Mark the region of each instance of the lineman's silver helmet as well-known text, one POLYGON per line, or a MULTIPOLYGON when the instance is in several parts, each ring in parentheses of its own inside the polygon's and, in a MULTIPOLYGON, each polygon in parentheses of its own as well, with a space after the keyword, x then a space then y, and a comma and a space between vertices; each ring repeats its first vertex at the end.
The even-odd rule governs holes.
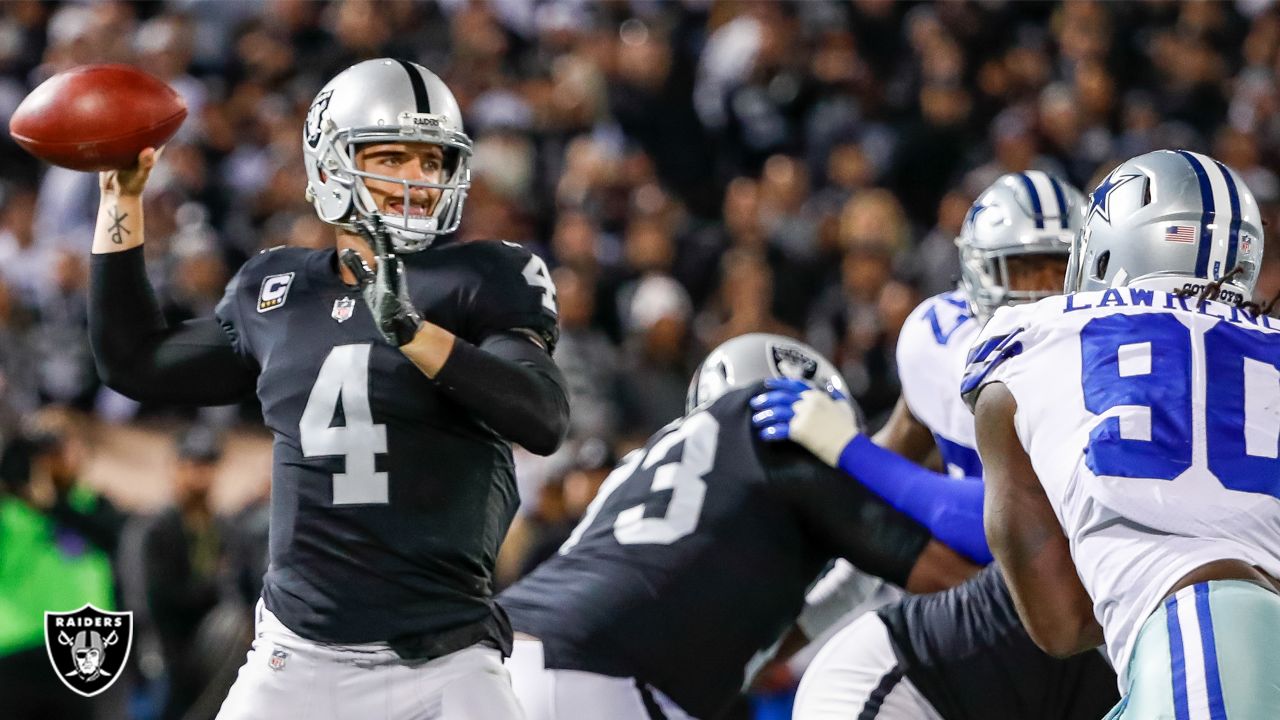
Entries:
POLYGON ((1160 150, 1132 158, 1114 169, 1092 193, 1084 229, 1074 243, 1065 288, 1067 292, 1094 290, 1137 283, 1163 290, 1198 289, 1207 282, 1220 279, 1238 266, 1243 270, 1222 286, 1224 300, 1250 300, 1264 253, 1261 213, 1254 197, 1237 173, 1210 156, 1183 150, 1160 150))
POLYGON ((454 232, 459 225, 470 180, 471 139, 464 132, 461 113, 453 94, 437 76, 417 63, 385 58, 365 61, 349 67, 326 84, 313 101, 302 132, 307 179, 307 197, 322 221, 351 229, 355 217, 378 217, 384 222, 397 252, 415 252, 426 248, 436 236, 454 232), (405 142, 432 143, 444 150, 445 168, 439 183, 404 180, 360 171, 354 159, 360 144, 405 142), (366 178, 400 184, 404 195, 403 213, 381 213, 362 179, 366 178), (442 193, 429 216, 411 214, 411 188, 437 189, 442 193))
POLYGON ((769 378, 782 377, 809 381, 852 402, 847 383, 833 364, 809 345, 781 335, 758 333, 751 333, 732 338, 713 349, 694 373, 687 396, 686 409, 687 413, 710 404, 728 392, 751 385, 769 378))
POLYGON ((1083 223, 1085 202, 1083 194, 1063 179, 1043 171, 1030 170, 1025 172, 1004 174, 981 193, 970 209, 956 243, 960 250, 961 281, 973 311, 981 319, 987 318, 997 307, 1034 301, 1058 293, 1054 291, 1011 290, 1008 259, 1015 256, 1038 255, 1068 256, 1073 238, 1083 223))

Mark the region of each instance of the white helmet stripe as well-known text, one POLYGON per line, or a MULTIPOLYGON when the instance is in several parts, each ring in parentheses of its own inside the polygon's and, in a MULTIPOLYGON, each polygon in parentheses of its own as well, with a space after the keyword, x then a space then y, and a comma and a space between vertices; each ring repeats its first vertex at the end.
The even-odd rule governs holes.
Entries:
POLYGON ((1238 209, 1233 212, 1233 203, 1225 172, 1214 160, 1199 153, 1193 153, 1201 163, 1208 178, 1213 197, 1214 214, 1211 220, 1212 230, 1208 272, 1207 279, 1216 280, 1231 269, 1226 266, 1232 241, 1231 227, 1238 209))
POLYGON ((1045 229, 1064 229, 1064 210, 1059 201, 1059 193, 1055 192, 1049 177, 1046 173, 1035 171, 1029 171, 1024 174, 1030 179, 1039 197, 1041 210, 1045 229))
POLYGON ((1020 180, 1028 195, 1028 198, 1031 204, 1031 217, 1037 229, 1044 229, 1044 222, 1043 218, 1044 214, 1043 207, 1040 197, 1040 193, 1031 177, 1031 173, 1024 172, 1014 175, 1020 180))

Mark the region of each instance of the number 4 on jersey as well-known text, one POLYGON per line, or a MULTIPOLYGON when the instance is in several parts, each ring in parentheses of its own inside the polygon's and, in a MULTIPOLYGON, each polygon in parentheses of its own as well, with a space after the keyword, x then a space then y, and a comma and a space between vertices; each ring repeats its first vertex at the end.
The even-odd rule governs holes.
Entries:
POLYGON ((333 456, 342 455, 345 460, 345 472, 334 474, 332 479, 333 505, 368 504, 385 504, 389 502, 388 473, 376 471, 376 455, 387 452, 386 425, 374 423, 370 407, 368 373, 371 344, 334 346, 322 365, 300 420, 300 438, 303 457, 333 456), (332 426, 340 398, 346 425, 332 426))
POLYGON ((532 255, 522 271, 523 277, 531 287, 540 288, 542 292, 542 306, 553 315, 558 315, 556 290, 545 262, 538 255, 532 255))

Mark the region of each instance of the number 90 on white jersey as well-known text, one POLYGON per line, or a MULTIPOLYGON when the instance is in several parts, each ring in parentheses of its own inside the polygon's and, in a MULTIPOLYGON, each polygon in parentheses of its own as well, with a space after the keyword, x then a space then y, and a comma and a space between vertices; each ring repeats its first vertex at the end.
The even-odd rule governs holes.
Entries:
POLYGON ((1195 567, 1215 559, 1236 558, 1280 572, 1280 326, 1218 302, 1203 303, 1150 289, 1128 287, 1057 297, 997 312, 975 343, 966 380, 968 392, 991 382, 1003 382, 1016 399, 1015 428, 1071 545, 1073 559, 1103 625, 1114 664, 1122 669, 1137 628, 1176 580, 1195 567))

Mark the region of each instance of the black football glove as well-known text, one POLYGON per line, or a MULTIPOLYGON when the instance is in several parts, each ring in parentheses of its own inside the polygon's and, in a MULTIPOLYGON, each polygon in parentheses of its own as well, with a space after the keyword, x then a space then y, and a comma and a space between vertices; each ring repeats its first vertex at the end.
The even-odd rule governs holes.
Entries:
POLYGON ((362 218, 355 221, 356 231, 369 243, 377 259, 377 271, 371 269, 356 250, 349 248, 343 251, 341 261, 354 275, 379 331, 388 342, 399 347, 411 341, 424 322, 410 300, 401 259, 391 251, 391 243, 386 231, 379 220, 362 218))

